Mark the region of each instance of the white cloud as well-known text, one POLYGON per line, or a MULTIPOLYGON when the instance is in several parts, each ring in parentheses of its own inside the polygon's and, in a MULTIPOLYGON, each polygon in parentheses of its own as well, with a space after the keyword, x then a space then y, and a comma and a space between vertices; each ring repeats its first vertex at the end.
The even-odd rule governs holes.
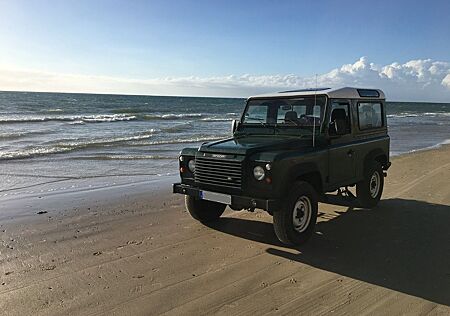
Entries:
POLYGON ((449 90, 450 88, 450 74, 447 74, 442 81, 442 84, 448 88, 449 90))
MULTIPOLYGON (((176 95, 223 96, 246 96, 258 93, 315 86, 315 77, 304 77, 292 74, 282 75, 267 75, 257 76, 248 74, 211 77, 198 77, 194 76, 173 78, 163 78, 143 80, 103 76, 93 76, 55 73, 15 69, 0 67, 0 90, 43 91, 51 91, 103 93, 146 94, 176 95)), ((450 102, 450 62, 434 61, 430 59, 412 60, 402 64, 397 62, 382 66, 377 65, 371 62, 364 56, 352 64, 347 64, 323 74, 317 76, 318 86, 345 86, 376 87, 384 90, 389 100, 404 100, 450 102)))

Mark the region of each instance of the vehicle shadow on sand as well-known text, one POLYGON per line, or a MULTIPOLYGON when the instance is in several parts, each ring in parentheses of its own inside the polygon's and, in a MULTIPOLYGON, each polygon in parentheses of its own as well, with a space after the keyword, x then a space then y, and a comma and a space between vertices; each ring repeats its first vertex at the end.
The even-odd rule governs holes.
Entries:
POLYGON ((319 222, 316 227, 316 233, 305 246, 292 248, 286 251, 282 249, 283 245, 275 237, 272 225, 269 223, 237 218, 224 218, 209 227, 221 232, 274 246, 267 249, 267 253, 292 260, 325 270, 445 305, 450 305, 450 206, 434 204, 421 201, 398 199, 381 200, 378 207, 372 210, 350 209, 327 221, 319 222))

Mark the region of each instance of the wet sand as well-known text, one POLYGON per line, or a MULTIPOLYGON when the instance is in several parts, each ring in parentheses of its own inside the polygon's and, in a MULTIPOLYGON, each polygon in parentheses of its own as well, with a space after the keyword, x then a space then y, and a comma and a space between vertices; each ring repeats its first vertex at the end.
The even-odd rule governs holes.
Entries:
POLYGON ((260 210, 254 213, 227 211, 219 223, 206 227, 191 219, 184 209, 182 196, 170 194, 170 180, 72 191, 47 190, 48 185, 43 185, 31 193, 0 197, 0 312, 6 315, 153 315, 161 314, 180 315, 222 314, 227 315, 300 314, 305 315, 332 314, 360 315, 365 314, 387 315, 414 314, 449 315, 450 306, 450 146, 396 157, 389 172, 382 201, 376 209, 364 210, 321 204, 319 221, 315 234, 308 244, 296 249, 280 245, 274 234, 270 216, 260 210))

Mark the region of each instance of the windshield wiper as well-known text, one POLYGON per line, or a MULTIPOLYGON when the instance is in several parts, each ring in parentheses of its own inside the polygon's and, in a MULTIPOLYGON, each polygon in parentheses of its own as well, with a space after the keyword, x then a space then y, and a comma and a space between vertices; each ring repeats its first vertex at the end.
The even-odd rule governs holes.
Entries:
MULTIPOLYGON (((266 127, 269 125, 264 121, 265 120, 260 118, 254 117, 246 117, 245 120, 249 119, 251 120, 255 120, 259 122, 262 126, 266 127)), ((244 122, 245 124, 245 121, 244 122)))

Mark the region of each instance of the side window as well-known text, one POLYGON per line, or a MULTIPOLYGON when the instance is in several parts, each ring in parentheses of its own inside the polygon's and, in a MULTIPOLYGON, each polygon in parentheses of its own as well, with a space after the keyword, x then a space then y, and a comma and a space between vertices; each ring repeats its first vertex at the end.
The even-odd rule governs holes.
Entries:
POLYGON ((330 126, 329 133, 332 135, 343 135, 351 133, 351 128, 350 119, 349 112, 350 114, 349 106, 349 102, 332 102, 331 107, 330 126))
POLYGON ((358 111, 359 129, 362 130, 374 128, 378 128, 383 126, 382 111, 382 107, 381 103, 366 103, 360 102, 362 103, 358 103, 358 111))

